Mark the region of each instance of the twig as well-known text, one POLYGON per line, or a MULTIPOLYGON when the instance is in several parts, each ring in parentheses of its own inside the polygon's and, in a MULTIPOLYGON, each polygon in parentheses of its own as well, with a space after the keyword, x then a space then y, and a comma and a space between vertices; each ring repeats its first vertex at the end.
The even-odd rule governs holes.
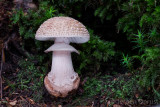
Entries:
POLYGON ((3 94, 2 91, 3 93, 2 89, 3 91, 2 84, 2 74, 3 62, 4 49, 2 48, 1 61, 0 76, 0 82, 1 90, 0 88, 1 96, 1 101, 2 99, 3 94))
POLYGON ((14 33, 16 32, 12 33, 10 37, 7 38, 7 40, 5 40, 4 44, 4 48, 7 49, 8 49, 8 43, 11 42, 15 48, 16 48, 19 53, 26 57, 29 57, 33 55, 29 54, 29 52, 28 52, 20 46, 17 42, 18 39, 16 33, 14 33))
POLYGON ((20 47, 15 41, 12 41, 14 47, 17 49, 19 53, 26 57, 29 57, 30 54, 25 50, 20 47))

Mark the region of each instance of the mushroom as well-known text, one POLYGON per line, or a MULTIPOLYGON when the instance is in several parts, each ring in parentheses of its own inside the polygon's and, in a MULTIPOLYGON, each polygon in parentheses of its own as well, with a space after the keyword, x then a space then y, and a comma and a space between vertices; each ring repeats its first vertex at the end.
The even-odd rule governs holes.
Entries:
POLYGON ((74 52, 79 53, 76 49, 69 45, 70 42, 75 43, 84 43, 88 41, 90 37, 88 31, 83 24, 72 18, 68 17, 64 17, 60 16, 62 17, 54 17, 49 19, 42 24, 37 31, 35 36, 36 40, 39 40, 44 41, 48 40, 55 41, 53 42, 55 43, 44 52, 48 52, 52 51, 53 52, 52 59, 52 65, 51 70, 45 78, 44 81, 45 86, 49 93, 57 97, 66 97, 68 94, 70 92, 77 89, 79 85, 80 79, 78 75, 74 70, 72 63, 71 54, 71 52, 74 52))

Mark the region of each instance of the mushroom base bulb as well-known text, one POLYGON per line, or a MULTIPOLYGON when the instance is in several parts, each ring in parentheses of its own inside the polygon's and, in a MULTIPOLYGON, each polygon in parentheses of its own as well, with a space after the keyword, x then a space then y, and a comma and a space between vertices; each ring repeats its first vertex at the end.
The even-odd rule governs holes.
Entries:
POLYGON ((52 84, 48 78, 48 76, 46 76, 44 80, 44 83, 47 90, 50 94, 56 97, 65 97, 69 94, 68 93, 72 92, 72 91, 77 89, 79 85, 80 79, 78 75, 77 77, 73 82, 73 83, 69 85, 67 84, 63 86, 58 86, 54 84, 52 84))

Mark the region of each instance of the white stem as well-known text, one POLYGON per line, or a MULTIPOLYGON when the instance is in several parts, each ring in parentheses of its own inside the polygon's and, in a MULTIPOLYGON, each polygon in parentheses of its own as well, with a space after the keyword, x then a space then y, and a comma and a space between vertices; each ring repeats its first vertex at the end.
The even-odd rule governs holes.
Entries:
POLYGON ((52 66, 51 71, 48 75, 48 80, 49 78, 50 82, 58 86, 71 85, 72 85, 74 80, 75 80, 78 75, 78 74, 74 72, 74 69, 72 65, 71 54, 71 52, 67 51, 54 51, 52 57, 52 66))

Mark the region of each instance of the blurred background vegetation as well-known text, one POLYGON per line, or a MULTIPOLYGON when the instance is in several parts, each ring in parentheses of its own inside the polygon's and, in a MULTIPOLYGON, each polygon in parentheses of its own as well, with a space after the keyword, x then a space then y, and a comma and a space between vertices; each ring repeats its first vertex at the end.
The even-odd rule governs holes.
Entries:
MULTIPOLYGON (((115 104, 117 100, 122 100, 123 103, 127 100, 132 100, 137 101, 136 104, 141 104, 138 100, 154 100, 155 104, 159 103, 160 97, 160 1, 156 0, 131 0, 127 1, 121 0, 50 0, 12 0, 14 1, 1 0, 0 3, 1 10, 0 11, 0 30, 1 34, 0 38, 1 62, 3 90, 3 97, 6 97, 10 99, 22 97, 31 99, 37 104, 46 103, 44 104, 49 104, 53 103, 58 105, 59 104, 66 106, 85 105, 91 105, 93 104, 98 107, 100 105, 110 101, 109 105, 115 104), (60 99, 54 98, 47 93, 43 84, 43 80, 46 74, 50 71, 51 63, 51 54, 45 54, 44 52, 53 42, 46 41, 42 42, 35 40, 35 33, 39 26, 46 20, 55 16, 69 16, 83 23, 87 28, 90 34, 90 41, 84 44, 71 44, 80 52, 80 56, 72 52, 72 58, 75 70, 81 78, 81 84, 75 95, 68 96, 68 98, 60 99), (17 95, 13 93, 19 93, 17 95)), ((10 100, 5 100, 1 103, 5 103, 10 100)))

